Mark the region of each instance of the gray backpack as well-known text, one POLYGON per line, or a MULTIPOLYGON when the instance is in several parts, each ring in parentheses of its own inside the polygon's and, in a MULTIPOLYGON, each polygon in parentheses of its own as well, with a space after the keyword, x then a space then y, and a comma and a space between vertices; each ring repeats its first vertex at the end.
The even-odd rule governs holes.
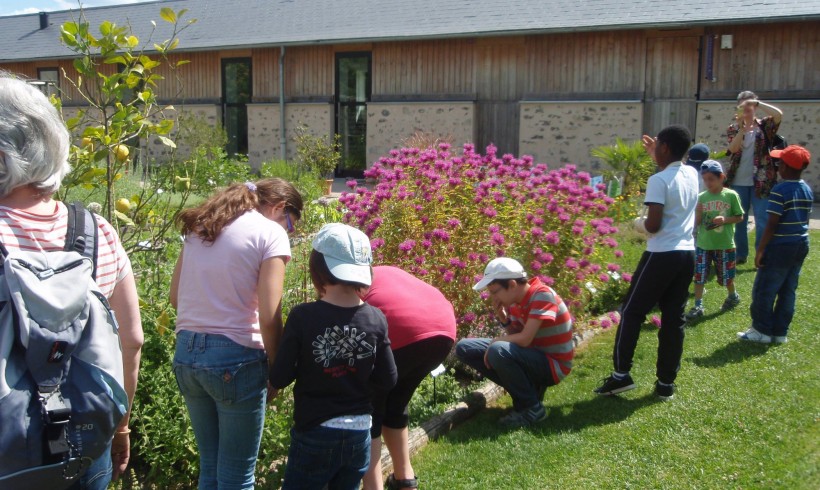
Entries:
POLYGON ((103 454, 127 408, 127 397, 124 389, 122 357, 117 324, 106 299, 95 284, 97 240, 97 225, 94 216, 78 203, 69 205, 69 219, 65 250, 52 252, 28 251, 9 252, 0 244, 4 260, 0 274, 0 490, 22 488, 64 489, 75 483, 93 460, 103 454))

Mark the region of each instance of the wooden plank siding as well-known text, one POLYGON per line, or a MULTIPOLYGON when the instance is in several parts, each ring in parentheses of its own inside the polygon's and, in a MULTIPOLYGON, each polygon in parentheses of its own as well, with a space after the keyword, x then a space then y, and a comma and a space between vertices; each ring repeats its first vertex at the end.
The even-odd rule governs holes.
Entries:
POLYGON ((671 124, 682 124, 694 132, 696 122, 698 79, 699 36, 688 36, 686 37, 654 37, 647 40, 646 73, 644 116, 644 133, 653 135, 658 133, 662 128, 671 124))
POLYGON ((716 36, 714 52, 714 69, 715 81, 702 80, 701 95, 702 99, 720 99, 733 98, 741 90, 752 90, 765 97, 782 99, 795 98, 816 98, 820 96, 820 22, 767 24, 758 26, 731 26, 708 28, 705 34, 716 36), (720 35, 733 35, 733 49, 720 49, 720 35))

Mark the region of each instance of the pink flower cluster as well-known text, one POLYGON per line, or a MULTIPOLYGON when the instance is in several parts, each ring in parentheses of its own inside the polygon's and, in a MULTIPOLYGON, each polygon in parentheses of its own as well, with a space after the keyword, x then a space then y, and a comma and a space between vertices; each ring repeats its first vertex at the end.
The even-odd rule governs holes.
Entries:
POLYGON ((618 272, 619 266, 599 258, 603 249, 618 247, 613 235, 618 231, 607 211, 613 201, 598 188, 590 187, 590 176, 571 165, 552 170, 529 157, 497 156, 495 147, 489 146, 483 156, 468 143, 459 154, 444 143, 437 148, 405 148, 391 151, 364 174, 375 182, 371 189, 348 182, 351 191, 340 196, 340 205, 345 211, 345 222, 363 230, 371 237, 375 263, 399 266, 435 285, 452 301, 463 329, 486 324, 486 304, 471 288, 491 257, 508 256, 519 260, 531 274, 554 287, 565 300, 576 317, 581 316, 590 296, 588 284, 598 286, 612 279, 608 273, 618 272))

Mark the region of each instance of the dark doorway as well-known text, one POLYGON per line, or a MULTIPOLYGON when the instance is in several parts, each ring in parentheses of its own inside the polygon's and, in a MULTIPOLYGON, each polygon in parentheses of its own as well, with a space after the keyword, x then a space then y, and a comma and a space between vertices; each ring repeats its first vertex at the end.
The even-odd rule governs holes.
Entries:
POLYGON ((229 155, 248 154, 248 128, 247 105, 251 100, 252 92, 251 58, 228 58, 222 60, 222 94, 223 126, 227 134, 227 146, 226 151, 229 155))
POLYGON ((340 135, 342 159, 336 175, 356 177, 361 176, 366 166, 367 104, 370 100, 371 94, 371 62, 372 58, 370 52, 336 53, 335 104, 335 132, 340 135))

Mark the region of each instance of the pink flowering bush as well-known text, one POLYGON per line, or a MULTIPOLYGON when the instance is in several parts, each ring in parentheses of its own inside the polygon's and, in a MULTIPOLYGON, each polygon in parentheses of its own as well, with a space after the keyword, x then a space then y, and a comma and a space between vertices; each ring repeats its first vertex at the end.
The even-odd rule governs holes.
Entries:
POLYGON ((571 165, 553 170, 527 156, 497 155, 495 147, 489 146, 483 156, 468 143, 460 153, 452 151, 448 144, 442 143, 435 149, 401 148, 380 159, 364 176, 377 182, 371 190, 357 185, 355 181, 348 182, 351 191, 343 194, 339 201, 346 210, 345 221, 365 231, 371 238, 375 263, 401 267, 441 289, 455 307, 462 334, 483 334, 482 329, 495 324, 487 321, 487 294, 479 295, 470 288, 481 276, 487 262, 498 255, 518 259, 530 273, 554 288, 565 300, 576 318, 583 316, 594 292, 613 283, 624 284, 618 273, 620 266, 603 259, 621 256, 614 250, 619 245, 613 236, 618 230, 607 211, 613 201, 598 188, 590 187, 590 176, 571 165))

